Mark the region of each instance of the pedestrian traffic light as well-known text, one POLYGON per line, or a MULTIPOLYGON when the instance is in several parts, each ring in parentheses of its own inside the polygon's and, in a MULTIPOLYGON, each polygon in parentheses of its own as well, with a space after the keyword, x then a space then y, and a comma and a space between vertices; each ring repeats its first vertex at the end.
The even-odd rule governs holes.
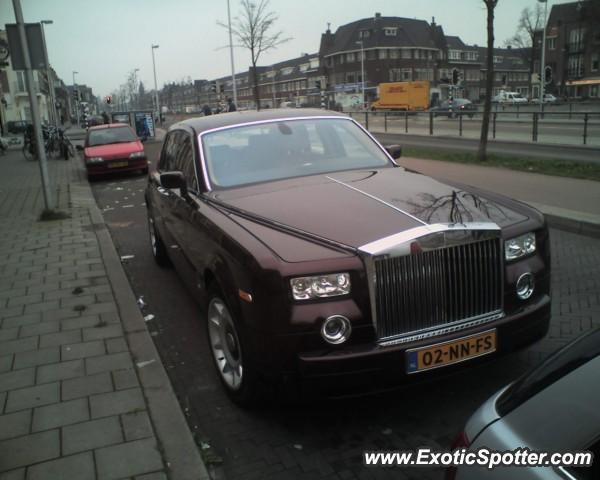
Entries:
POLYGON ((452 73, 452 82, 454 85, 458 84, 459 76, 459 71, 456 69, 454 69, 452 73))
POLYGON ((210 90, 214 93, 218 92, 217 91, 217 83, 218 82, 215 81, 211 82, 210 90))
POLYGON ((320 80, 316 80, 315 83, 316 88, 319 90, 321 90, 321 82, 320 80))

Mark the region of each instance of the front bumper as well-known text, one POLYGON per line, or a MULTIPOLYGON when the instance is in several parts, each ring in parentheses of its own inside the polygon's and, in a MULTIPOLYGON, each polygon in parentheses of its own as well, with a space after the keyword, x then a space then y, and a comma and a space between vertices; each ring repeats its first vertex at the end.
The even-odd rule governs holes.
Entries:
POLYGON ((114 173, 138 171, 148 169, 148 162, 146 158, 137 160, 125 159, 118 161, 121 162, 127 162, 127 165, 115 167, 108 166, 112 163, 116 163, 114 161, 105 162, 97 164, 85 164, 87 173, 92 176, 109 175, 114 173))

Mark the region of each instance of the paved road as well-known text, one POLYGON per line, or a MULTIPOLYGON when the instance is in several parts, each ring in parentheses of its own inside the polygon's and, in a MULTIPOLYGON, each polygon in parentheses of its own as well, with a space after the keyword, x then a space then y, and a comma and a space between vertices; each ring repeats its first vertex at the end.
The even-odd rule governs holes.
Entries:
MULTIPOLYGON (((222 459, 222 464, 210 464, 214 478, 241 479, 265 478, 282 479, 332 479, 411 478, 442 479, 442 471, 433 469, 394 469, 364 468, 361 453, 368 449, 409 449, 424 445, 436 448, 447 448, 474 409, 490 395, 525 369, 580 333, 600 324, 600 241, 558 231, 552 231, 553 257, 553 320, 549 337, 529 350, 500 359, 435 382, 397 391, 360 398, 323 402, 302 407, 280 407, 247 412, 232 405, 221 389, 209 356, 205 331, 205 317, 172 270, 157 268, 152 259, 148 243, 143 193, 145 178, 137 176, 125 176, 94 182, 93 190, 120 256, 134 256, 122 261, 136 295, 142 296, 145 303, 144 313, 155 315, 148 325, 192 430, 207 447, 205 454, 209 462, 222 459)), ((157 143, 146 146, 150 158, 156 158, 157 143)))

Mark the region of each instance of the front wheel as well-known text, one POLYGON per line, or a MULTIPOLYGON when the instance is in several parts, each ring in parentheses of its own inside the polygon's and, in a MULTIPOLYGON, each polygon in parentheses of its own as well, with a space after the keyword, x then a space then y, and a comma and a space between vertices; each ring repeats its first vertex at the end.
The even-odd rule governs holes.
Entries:
POLYGON ((167 250, 165 246, 160 237, 156 228, 154 219, 150 213, 148 213, 148 218, 149 236, 153 257, 155 261, 158 265, 162 267, 166 267, 170 266, 170 260, 168 257, 167 250))
POLYGON ((248 358, 248 353, 244 351, 244 337, 235 319, 222 294, 215 288, 211 288, 209 292, 209 299, 207 313, 207 325, 209 346, 213 356, 214 364, 222 384, 230 398, 236 403, 243 406, 251 406, 257 402, 259 391, 258 380, 248 358))

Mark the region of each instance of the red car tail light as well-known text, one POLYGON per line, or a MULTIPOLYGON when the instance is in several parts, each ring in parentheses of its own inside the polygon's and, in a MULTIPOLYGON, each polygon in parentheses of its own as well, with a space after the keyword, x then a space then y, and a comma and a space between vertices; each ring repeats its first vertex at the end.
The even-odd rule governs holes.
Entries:
MULTIPOLYGON (((459 450, 460 449, 469 447, 470 443, 465 431, 462 431, 457 437, 454 441, 451 446, 451 451, 459 450)), ((454 466, 450 466, 446 468, 445 475, 445 480, 455 480, 457 471, 457 468, 454 466)))

